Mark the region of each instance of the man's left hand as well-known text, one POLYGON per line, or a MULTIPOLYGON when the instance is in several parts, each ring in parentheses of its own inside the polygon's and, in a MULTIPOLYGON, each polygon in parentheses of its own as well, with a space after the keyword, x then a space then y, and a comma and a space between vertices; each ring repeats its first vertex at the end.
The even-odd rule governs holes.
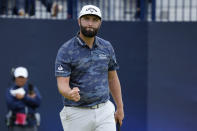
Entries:
POLYGON ((124 118, 124 113, 123 109, 117 109, 117 111, 115 113, 115 119, 116 123, 119 122, 120 126, 122 125, 122 121, 124 118))
POLYGON ((34 93, 32 94, 28 94, 28 97, 33 98, 37 97, 36 96, 36 94, 34 93))

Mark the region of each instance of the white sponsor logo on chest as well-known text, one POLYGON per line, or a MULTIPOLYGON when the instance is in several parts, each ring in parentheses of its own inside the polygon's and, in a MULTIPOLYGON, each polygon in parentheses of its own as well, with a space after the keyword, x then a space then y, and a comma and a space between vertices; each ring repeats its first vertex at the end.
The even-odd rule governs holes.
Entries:
POLYGON ((99 58, 102 59, 107 59, 107 56, 104 54, 99 54, 99 58))

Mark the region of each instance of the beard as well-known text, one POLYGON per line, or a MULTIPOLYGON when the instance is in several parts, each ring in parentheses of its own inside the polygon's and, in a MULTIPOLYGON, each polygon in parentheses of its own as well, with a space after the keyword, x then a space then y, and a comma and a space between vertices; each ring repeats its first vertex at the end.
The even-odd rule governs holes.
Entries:
POLYGON ((94 30, 88 30, 87 27, 85 27, 80 24, 80 28, 83 35, 87 37, 91 37, 89 38, 96 36, 98 32, 99 28, 100 27, 96 28, 91 28, 94 30))

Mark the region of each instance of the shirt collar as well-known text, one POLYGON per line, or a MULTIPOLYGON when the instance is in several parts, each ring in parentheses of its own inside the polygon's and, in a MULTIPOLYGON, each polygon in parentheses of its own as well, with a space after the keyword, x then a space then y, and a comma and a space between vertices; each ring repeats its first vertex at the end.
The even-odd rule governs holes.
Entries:
MULTIPOLYGON (((79 37, 79 33, 78 31, 76 38, 78 42, 78 44, 84 47, 88 45, 79 37)), ((96 35, 95 38, 93 45, 93 48, 100 46, 99 45, 98 39, 96 35)))

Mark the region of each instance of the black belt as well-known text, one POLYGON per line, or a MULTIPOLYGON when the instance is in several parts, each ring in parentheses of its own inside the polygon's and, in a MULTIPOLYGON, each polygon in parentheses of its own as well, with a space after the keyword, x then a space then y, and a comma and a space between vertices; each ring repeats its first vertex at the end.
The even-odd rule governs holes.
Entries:
POLYGON ((87 109, 97 109, 105 105, 107 102, 103 103, 97 104, 96 105, 87 107, 77 106, 65 105, 67 107, 73 107, 87 109))

